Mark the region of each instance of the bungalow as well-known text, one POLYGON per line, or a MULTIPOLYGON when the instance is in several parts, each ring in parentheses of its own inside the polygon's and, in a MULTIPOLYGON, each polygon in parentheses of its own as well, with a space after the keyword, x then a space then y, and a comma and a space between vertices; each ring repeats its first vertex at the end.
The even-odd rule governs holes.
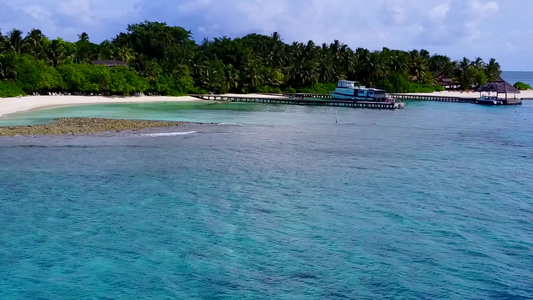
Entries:
POLYGON ((454 82, 453 78, 444 76, 440 76, 437 80, 437 84, 444 87, 446 90, 453 89, 458 89, 460 86, 461 85, 455 82, 454 82))

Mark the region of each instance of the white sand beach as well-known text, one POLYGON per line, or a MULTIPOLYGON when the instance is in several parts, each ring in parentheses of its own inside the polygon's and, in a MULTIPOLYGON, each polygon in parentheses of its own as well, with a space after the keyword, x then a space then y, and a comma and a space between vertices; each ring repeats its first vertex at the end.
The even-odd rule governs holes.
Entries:
POLYGON ((0 99, 0 117, 4 117, 9 114, 29 110, 50 108, 68 106, 116 103, 141 103, 164 102, 207 102, 207 101, 188 96, 178 97, 154 96, 124 97, 85 96, 57 95, 55 96, 31 96, 12 98, 8 98, 0 99))
MULTIPOLYGON (((39 109, 44 109, 69 106, 99 104, 124 103, 144 103, 167 102, 215 102, 188 96, 175 97, 161 96, 116 97, 92 96, 53 95, 55 96, 31 96, 11 98, 0 98, 0 118, 18 112, 39 109)), ((256 97, 271 98, 281 97, 274 95, 250 94, 246 95, 240 94, 227 94, 226 96, 256 97)))

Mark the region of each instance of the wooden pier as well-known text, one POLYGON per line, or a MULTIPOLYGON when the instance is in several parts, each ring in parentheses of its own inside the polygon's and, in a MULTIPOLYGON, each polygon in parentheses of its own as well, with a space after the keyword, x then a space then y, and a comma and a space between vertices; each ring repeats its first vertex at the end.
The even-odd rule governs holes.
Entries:
MULTIPOLYGON (((438 96, 424 95, 402 94, 388 94, 392 97, 400 100, 425 101, 451 102, 468 103, 475 103, 477 98, 469 98, 438 96)), ((304 98, 327 99, 333 99, 331 95, 321 94, 316 94, 298 93, 296 94, 269 94, 272 95, 283 96, 291 98, 304 98)))
MULTIPOLYGON (((388 94, 392 97, 402 101, 429 101, 444 102, 467 103, 477 103, 477 97, 457 97, 445 96, 427 95, 405 94, 388 94)), ((328 99, 332 99, 332 95, 317 94, 313 94, 299 93, 297 94, 269 94, 272 95, 283 96, 291 98, 303 98, 328 99)), ((509 99, 503 101, 504 105, 522 105, 522 99, 507 98, 509 99)))
MULTIPOLYGON (((399 100, 395 102, 356 101, 348 100, 334 100, 331 95, 298 93, 299 94, 264 94, 264 96, 258 96, 252 97, 244 95, 240 96, 214 95, 190 95, 205 100, 233 102, 246 102, 295 105, 320 106, 331 106, 342 107, 365 108, 388 109, 401 109, 405 107, 405 101, 431 101, 444 102, 467 103, 477 103, 477 98, 471 97, 454 97, 426 95, 406 94, 390 94, 390 96, 399 100)), ((503 101, 503 105, 522 105, 522 99, 508 99, 503 101)))
MULTIPOLYGON (((474 104, 478 103, 477 98, 473 97, 450 97, 442 96, 424 95, 402 94, 390 94, 391 97, 405 101, 430 101, 445 102, 468 103, 474 103, 474 104)), ((519 99, 509 98, 504 100, 502 105, 521 105, 523 100, 519 99)))
POLYGON ((390 94, 390 96, 399 99, 403 100, 422 101, 430 101, 445 102, 468 103, 476 103, 476 98, 466 98, 454 97, 438 96, 422 95, 400 94, 390 94))
POLYGON ((300 95, 297 97, 257 97, 237 96, 215 95, 190 95, 205 100, 209 100, 231 102, 249 102, 258 103, 281 104, 296 105, 319 106, 329 106, 342 107, 363 108, 386 109, 401 109, 405 107, 405 102, 385 102, 363 101, 336 100, 330 99, 309 99, 300 95))
POLYGON ((282 96, 287 96, 290 98, 306 98, 325 99, 333 99, 332 95, 330 94, 313 94, 301 93, 298 93, 294 94, 286 94, 282 96))

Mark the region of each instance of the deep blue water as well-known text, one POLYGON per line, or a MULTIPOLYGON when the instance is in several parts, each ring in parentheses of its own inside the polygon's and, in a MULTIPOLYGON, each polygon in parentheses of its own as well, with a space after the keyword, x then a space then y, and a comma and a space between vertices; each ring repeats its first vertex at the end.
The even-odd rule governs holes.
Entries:
POLYGON ((522 82, 527 84, 531 86, 533 86, 533 72, 521 71, 503 71, 501 75, 501 77, 512 85, 513 85, 517 82, 522 82))
POLYGON ((162 118, 242 124, 185 126, 177 131, 197 131, 184 136, 144 137, 140 132, 83 136, 0 138, 0 299, 331 299, 533 299, 533 102, 527 100, 522 107, 487 107, 470 104, 410 102, 404 110, 337 109, 339 123, 335 123, 335 109, 290 106, 244 105, 183 107, 177 104, 119 105, 61 109, 20 115, 19 121, 54 116, 103 114, 118 117, 139 117, 141 111, 162 118))

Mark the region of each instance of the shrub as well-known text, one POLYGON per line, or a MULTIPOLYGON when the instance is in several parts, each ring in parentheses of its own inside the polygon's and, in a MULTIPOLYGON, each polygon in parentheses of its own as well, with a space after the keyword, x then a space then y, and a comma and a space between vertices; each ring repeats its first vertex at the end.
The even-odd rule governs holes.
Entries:
POLYGON ((513 86, 518 89, 521 90, 531 90, 532 88, 531 86, 522 82, 516 82, 513 86))
POLYGON ((62 85, 62 89, 71 92, 77 92, 82 91, 84 86, 87 84, 87 80, 84 75, 79 66, 72 63, 63 64, 58 66, 57 70, 62 78, 63 82, 62 85))
POLYGON ((62 86, 61 77, 55 68, 48 65, 43 61, 27 55, 24 55, 19 58, 15 67, 16 83, 27 93, 31 93, 45 91, 56 90, 62 86))
POLYGON ((209 94, 209 90, 208 92, 206 89, 199 87, 192 87, 190 91, 188 91, 192 94, 197 94, 201 95, 205 94, 209 94))
POLYGON ((286 89, 285 89, 284 93, 289 94, 294 94, 296 93, 296 89, 295 89, 291 87, 290 87, 286 89))
POLYGON ((134 70, 127 67, 113 67, 110 71, 110 76, 109 89, 113 94, 124 95, 128 96, 133 93, 143 92, 148 89, 148 83, 146 79, 142 77, 134 70))
POLYGON ((445 89, 440 86, 435 86, 428 84, 412 82, 408 81, 404 76, 400 74, 394 73, 389 77, 381 80, 377 82, 377 87, 385 90, 390 93, 431 93, 437 90, 441 91, 445 89))
POLYGON ((0 98, 15 97, 22 96, 26 96, 25 92, 18 86, 12 82, 10 81, 0 81, 0 98))
POLYGON ((264 86, 260 86, 256 88, 256 92, 259 93, 281 93, 281 91, 279 87, 264 86))

